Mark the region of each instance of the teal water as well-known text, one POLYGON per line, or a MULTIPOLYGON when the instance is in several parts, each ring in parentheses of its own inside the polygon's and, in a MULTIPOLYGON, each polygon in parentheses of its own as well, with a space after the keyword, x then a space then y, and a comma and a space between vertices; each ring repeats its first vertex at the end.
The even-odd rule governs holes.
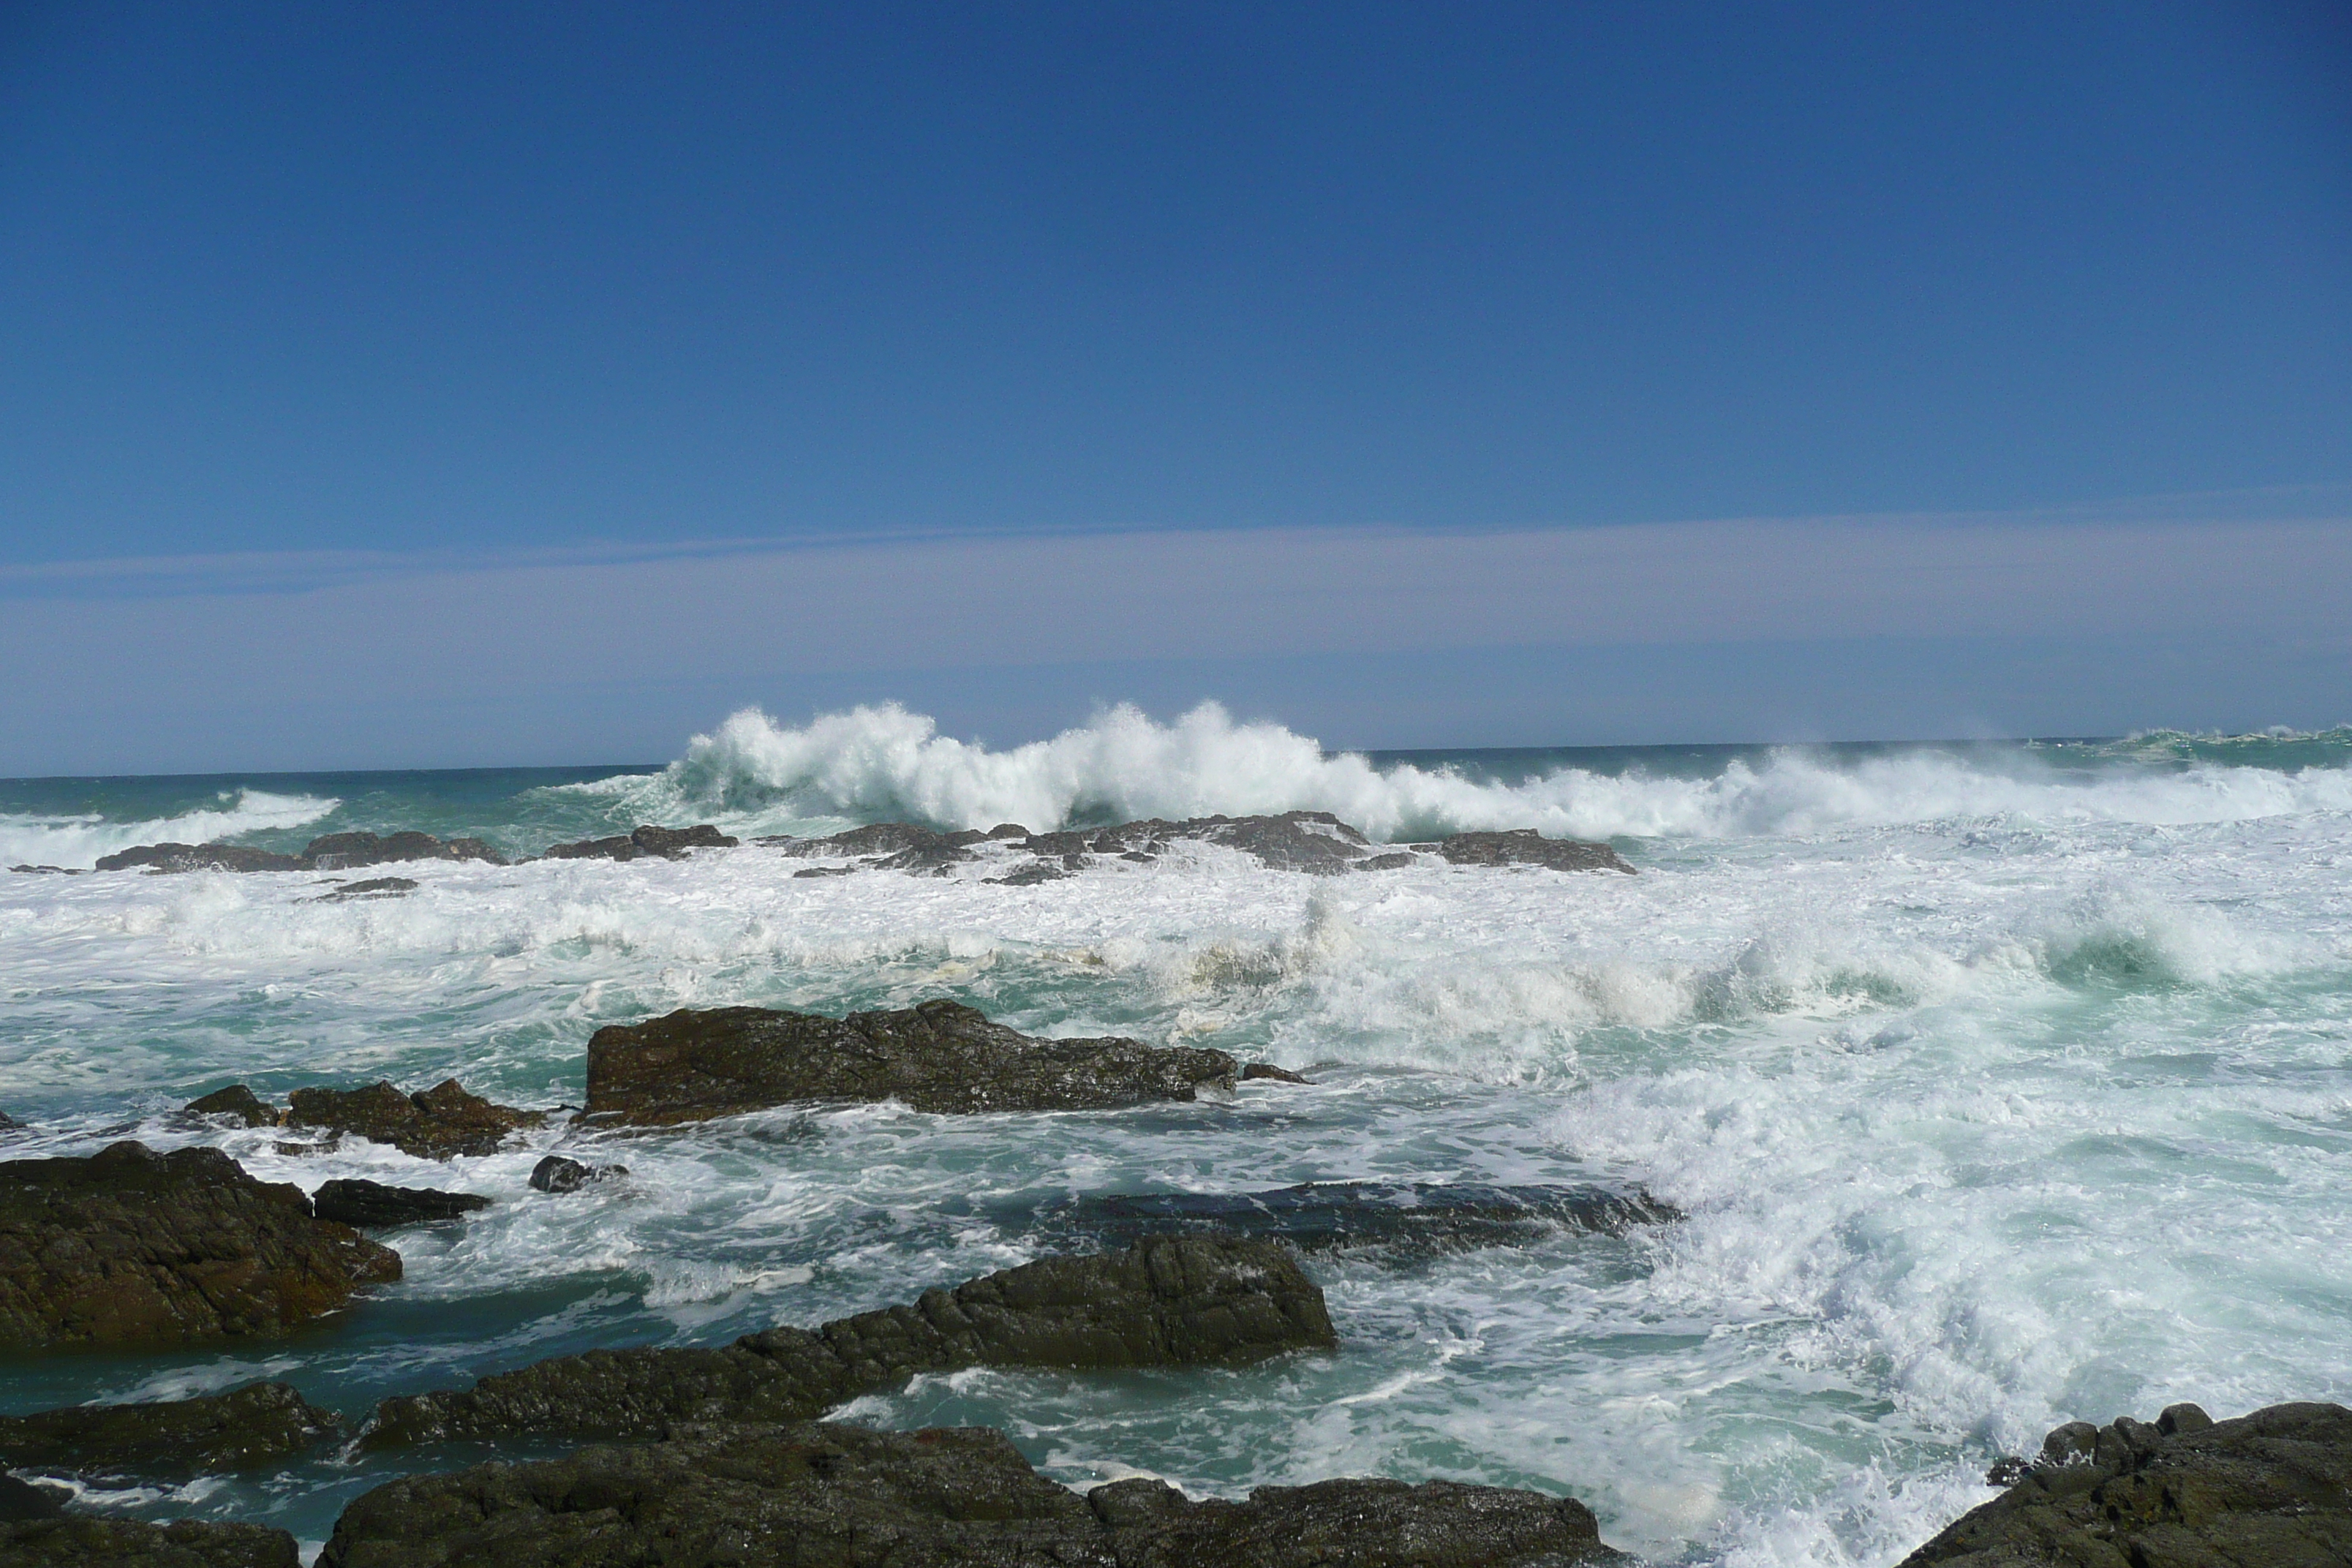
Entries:
MULTIPOLYGON (((351 1175, 481 1191, 500 1201, 464 1224, 394 1233, 408 1278, 299 1339, 156 1357, 65 1356, 0 1366, 0 1411, 190 1392, 277 1375, 356 1418, 377 1399, 595 1344, 708 1342, 891 1302, 1066 1244, 1049 1211, 1090 1192, 1227 1192, 1341 1178, 1642 1184, 1690 1213, 1678 1226, 1423 1259, 1317 1256, 1343 1349, 1247 1370, 1109 1378, 980 1373, 928 1380, 844 1412, 885 1426, 984 1421, 1074 1485, 1142 1468, 1205 1493, 1349 1472, 1451 1477, 1571 1492, 1596 1507, 1609 1539, 1667 1563, 1888 1563, 1978 1500, 1984 1464, 2065 1419, 2352 1394, 2352 733, 2010 743, 1327 756, 1309 739, 1201 713, 1164 727, 1122 712, 1034 748, 985 753, 885 709, 789 729, 743 715, 665 768, 0 782, 6 862, 75 866, 132 842, 221 837, 280 848, 347 826, 476 834, 517 853, 646 821, 713 821, 745 835, 911 816, 947 826, 1328 808, 1386 838, 1492 826, 1610 837, 1643 871, 1636 879, 1437 867, 1319 880, 1209 848, 1024 889, 884 873, 810 880, 759 846, 668 863, 424 866, 408 898, 330 905, 315 876, 0 876, 0 1106, 27 1123, 0 1156, 88 1152, 116 1137, 219 1143, 271 1181, 351 1175), (680 1005, 745 1002, 837 1010, 953 995, 1028 1030, 1211 1044, 1308 1071, 1310 1089, 1250 1083, 1232 1103, 1084 1116, 934 1118, 885 1106, 778 1112, 605 1146, 559 1127, 499 1156, 432 1164, 365 1144, 295 1156, 264 1135, 184 1126, 171 1109, 212 1087, 461 1079, 518 1104, 577 1102, 588 1034, 680 1005), (558 1199, 526 1190, 530 1164, 556 1147, 629 1164, 628 1182, 558 1199)), ((95 1508, 276 1520, 316 1542, 347 1499, 397 1469, 472 1458, 439 1452, 320 1461, 269 1478, 92 1493, 95 1508)))

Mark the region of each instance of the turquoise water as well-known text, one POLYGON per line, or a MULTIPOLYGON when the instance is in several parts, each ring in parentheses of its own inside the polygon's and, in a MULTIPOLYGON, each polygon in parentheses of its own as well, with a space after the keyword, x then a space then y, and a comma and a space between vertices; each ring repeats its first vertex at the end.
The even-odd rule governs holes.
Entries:
MULTIPOLYGON (((2063 1419, 2352 1395, 2352 733, 1951 745, 1326 756, 1310 739, 1203 712, 1164 726, 1122 711, 1037 747, 992 753, 940 739, 919 716, 878 709, 792 729, 745 714, 662 768, 0 782, 0 859, 71 867, 136 841, 221 837, 282 849, 344 826, 475 834, 518 853, 643 822, 714 821, 744 835, 909 816, 956 826, 1318 807, 1391 838, 1496 826, 1612 838, 1639 878, 1431 867, 1324 880, 1276 871, 1209 846, 1030 889, 884 873, 813 880, 756 845, 675 863, 422 866, 406 899, 326 905, 316 876, 0 876, 0 1106, 29 1124, 5 1155, 86 1152, 119 1136, 218 1142, 272 1181, 352 1175, 491 1193, 499 1205, 461 1225, 395 1233, 407 1279, 300 1339, 153 1358, 68 1355, 0 1367, 0 1410, 183 1393, 278 1375, 356 1418, 376 1399, 598 1343, 703 1342, 897 1301, 1063 1244, 1045 1210, 1087 1192, 1234 1191, 1339 1178, 1643 1184, 1691 1215, 1657 1231, 1415 1259, 1316 1256, 1343 1349, 1252 1369, 1108 1378, 969 1372, 856 1403, 845 1415, 886 1425, 985 1421, 1074 1485, 1141 1468, 1204 1493, 1346 1473, 1454 1477, 1575 1493, 1601 1512, 1608 1539, 1668 1563, 1887 1563, 1983 1496, 1982 1468, 2063 1419), (1308 1071, 1312 1089, 1250 1083, 1231 1103, 1078 1116, 932 1118, 886 1106, 779 1112, 604 1146, 557 1127, 511 1152, 436 1165, 365 1144, 298 1158, 260 1134, 186 1129, 170 1109, 218 1085, 463 1081, 512 1103, 576 1103, 588 1034, 679 1005, 749 1002, 837 1011, 953 995, 1028 1030, 1211 1044, 1308 1071), (523 1185, 541 1152, 583 1147, 631 1166, 627 1183, 556 1199, 523 1185)), ((92 1494, 93 1507, 275 1520, 316 1542, 345 1500, 395 1469, 473 1457, 437 1452, 319 1461, 270 1478, 92 1494)))

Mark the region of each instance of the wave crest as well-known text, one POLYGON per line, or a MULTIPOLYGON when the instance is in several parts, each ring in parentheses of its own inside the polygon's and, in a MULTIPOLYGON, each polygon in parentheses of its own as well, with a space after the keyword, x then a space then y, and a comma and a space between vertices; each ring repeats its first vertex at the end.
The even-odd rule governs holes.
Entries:
POLYGON ((221 796, 218 807, 197 809, 164 818, 115 822, 95 814, 47 815, 0 813, 0 864, 25 863, 89 869, 100 857, 138 845, 170 841, 201 843, 226 841, 244 834, 296 828, 320 820, 341 805, 337 798, 271 793, 247 787, 221 796))

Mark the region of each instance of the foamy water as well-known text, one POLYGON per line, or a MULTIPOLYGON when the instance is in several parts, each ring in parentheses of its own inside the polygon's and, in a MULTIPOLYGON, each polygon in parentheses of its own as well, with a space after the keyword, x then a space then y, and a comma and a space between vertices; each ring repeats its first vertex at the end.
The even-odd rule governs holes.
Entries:
MULTIPOLYGON (((1342 1178, 1642 1184, 1690 1214, 1679 1226, 1417 1261, 1318 1256, 1343 1349, 1251 1369, 1104 1378, 981 1372, 925 1380, 845 1413, 886 1425, 985 1421, 1074 1485, 1142 1469, 1205 1493, 1349 1472, 1453 1478, 1573 1492, 1601 1512, 1607 1538, 1664 1563, 1885 1564, 1983 1498, 1982 1468, 2064 1419, 2352 1395, 2352 733, 2030 746, 1396 760, 1326 756, 1307 739, 1205 710, 1163 726, 1125 710, 1038 746, 992 752, 938 737, 919 716, 875 709, 790 728, 745 713, 656 772, 480 784, 437 775, 133 785, 93 804, 8 785, 0 805, 54 838, 10 853, 58 865, 125 830, 233 806, 247 841, 282 848, 346 825, 478 832, 518 851, 644 819, 764 830, 909 816, 953 826, 1320 808, 1399 841, 1471 826, 1614 837, 1638 878, 1443 867, 1312 879, 1206 845, 1027 889, 886 873, 794 880, 795 862, 755 845, 676 863, 421 866, 409 898, 332 905, 314 875, 22 876, 0 879, 0 1106, 34 1125, 6 1152, 81 1152, 119 1135, 218 1142, 269 1180, 357 1175, 493 1193, 502 1202, 460 1227, 394 1233, 409 1278, 327 1336, 191 1355, 26 1363, 3 1373, 6 1411, 283 1377, 339 1408, 599 1342, 704 1342, 898 1300, 1063 1244, 1038 1214, 1074 1193, 1240 1190, 1342 1178), (887 1106, 785 1111, 605 1147, 629 1181, 559 1199, 523 1188, 538 1153, 583 1140, 551 1129, 525 1149, 439 1166, 368 1145, 295 1159, 261 1133, 191 1132, 167 1110, 219 1084, 463 1080, 515 1103, 577 1102, 587 1034, 683 1005, 892 1005, 950 994, 1028 1030, 1210 1044, 1308 1071, 1312 1089, 1249 1083, 1233 1103, 1074 1116, 934 1118, 887 1106)), ((344 1500, 415 1456, 107 1499, 130 1512, 274 1518, 316 1541, 344 1500)))

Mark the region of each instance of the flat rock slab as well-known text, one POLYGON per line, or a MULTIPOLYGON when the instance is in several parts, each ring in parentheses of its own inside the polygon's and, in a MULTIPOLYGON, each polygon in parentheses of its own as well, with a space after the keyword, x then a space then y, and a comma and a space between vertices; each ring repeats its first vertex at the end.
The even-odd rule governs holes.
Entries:
POLYGON ((1194 1047, 1157 1047, 1122 1037, 1054 1040, 1024 1036, 961 1004, 937 999, 909 1009, 854 1014, 843 1018, 761 1008, 684 1009, 638 1026, 607 1026, 591 1037, 584 1122, 660 1127, 804 1101, 898 1100, 920 1111, 950 1112, 1112 1109, 1150 1102, 1193 1100, 1204 1088, 1229 1091, 1235 1083, 1239 1064, 1223 1051, 1194 1047))
POLYGON ((36 1351, 65 1346, 158 1346, 215 1338, 281 1333, 344 1304, 357 1289, 400 1277, 399 1255, 341 1225, 315 1218, 309 1198, 294 1185, 260 1184, 218 1149, 191 1148, 163 1154, 128 1141, 89 1157, 0 1163, 0 1351, 36 1351))
POLYGON ((494 1200, 480 1194, 447 1192, 436 1189, 394 1186, 362 1179, 341 1179, 324 1183, 312 1195, 316 1215, 359 1228, 383 1228, 449 1220, 489 1207, 494 1200))
POLYGON ((182 1520, 161 1525, 124 1520, 77 1516, 0 1526, 0 1568, 301 1568, 297 1541, 287 1531, 256 1525, 182 1520))
POLYGON ((1599 1186, 1350 1182, 1309 1184, 1255 1194, 1100 1194, 1076 1198, 1044 1213, 1045 1221, 1108 1237, 1213 1232, 1273 1237, 1307 1251, 1378 1247, 1415 1256, 1537 1242, 1568 1230, 1621 1235, 1635 1226, 1678 1221, 1681 1213, 1643 1193, 1624 1194, 1599 1186))
POLYGON ((2100 1568, 2336 1568, 2352 1563, 2352 1408, 2307 1402, 2273 1406, 2215 1424, 2194 1405, 2173 1406, 2153 1425, 2122 1417, 2102 1429, 2079 1422, 2052 1432, 2041 1456, 2003 1495, 1967 1514, 1906 1559, 1901 1568, 2043 1568, 2050 1564, 2100 1568))
POLYGON ((310 1087, 292 1091, 282 1123, 290 1128, 319 1128, 362 1136, 425 1159, 494 1153, 512 1132, 545 1123, 546 1113, 498 1105, 466 1090, 452 1078, 426 1090, 405 1094, 386 1081, 352 1091, 310 1087))
POLYGON ((235 1471, 278 1461, 341 1435, 341 1421, 334 1414, 310 1405, 289 1384, 261 1381, 216 1395, 173 1401, 68 1407, 18 1417, 0 1417, 0 1467, 90 1476, 141 1476, 235 1471))
POLYGON ((320 1560, 320 1568, 688 1568, 763 1564, 805 1568, 1552 1568, 1619 1560, 1599 1539, 1592 1514, 1571 1500, 1484 1488, 1360 1480, 1261 1490, 1245 1502, 1192 1502, 1157 1481, 1114 1483, 1083 1498, 1037 1474, 1001 1432, 966 1427, 890 1434, 835 1424, 687 1426, 653 1444, 594 1448, 538 1464, 490 1463, 451 1474, 399 1480, 365 1494, 347 1507, 320 1560))
POLYGON ((1244 1363, 1286 1352, 1337 1344, 1321 1293, 1279 1244, 1246 1239, 1157 1237, 1119 1253, 1047 1258, 922 1295, 918 1302, 829 1322, 816 1331, 775 1328, 715 1349, 640 1348, 562 1356, 481 1380, 471 1389, 389 1399, 362 1437, 369 1447, 538 1433, 594 1437, 651 1436, 681 1421, 804 1421, 845 1400, 921 1373, 978 1366, 1104 1369, 1244 1363))

